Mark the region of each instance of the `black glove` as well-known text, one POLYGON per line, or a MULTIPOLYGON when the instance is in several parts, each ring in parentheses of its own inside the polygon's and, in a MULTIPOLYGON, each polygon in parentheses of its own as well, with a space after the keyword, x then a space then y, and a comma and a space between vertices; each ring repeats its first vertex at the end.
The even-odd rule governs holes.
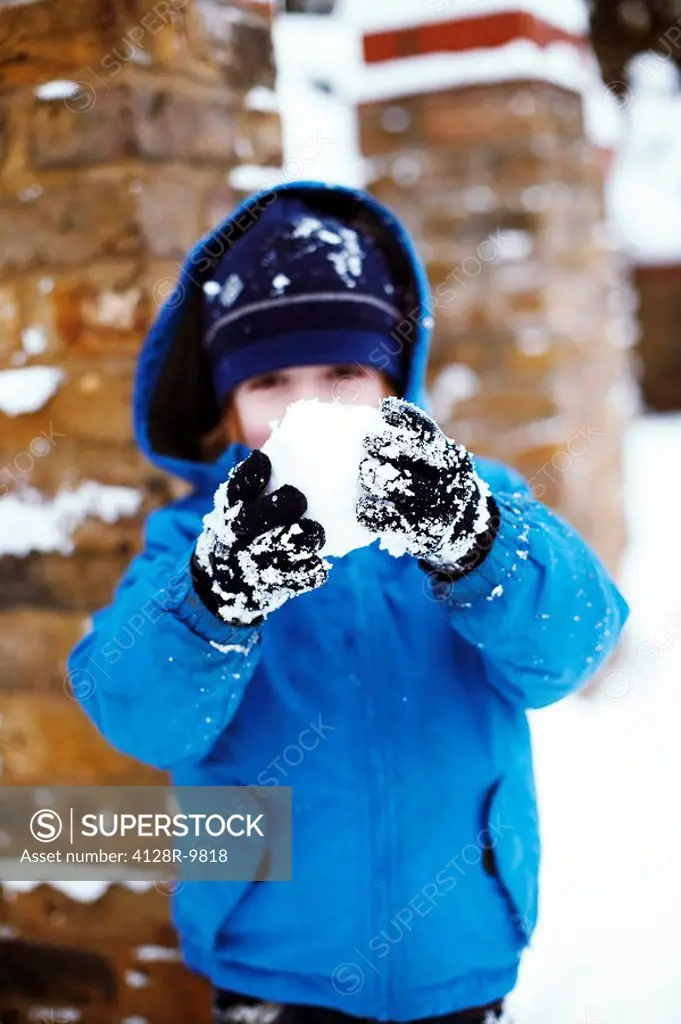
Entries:
POLYGON ((224 621, 240 626, 259 625, 268 614, 285 603, 289 598, 321 586, 328 579, 328 568, 317 553, 325 541, 324 530, 319 523, 303 517, 307 509, 306 497, 294 486, 284 485, 268 496, 264 492, 271 475, 271 464, 267 455, 257 449, 230 473, 229 479, 216 490, 214 509, 204 519, 204 529, 198 540, 192 560, 192 572, 195 590, 206 607, 224 621))
POLYGON ((381 412, 386 427, 378 433, 367 436, 363 443, 368 456, 360 464, 360 480, 367 493, 357 502, 358 521, 375 533, 395 532, 402 535, 408 551, 422 560, 424 568, 454 569, 454 575, 463 575, 482 561, 490 548, 499 526, 499 512, 487 484, 478 477, 467 449, 446 437, 432 418, 409 402, 393 397, 382 400, 381 412))

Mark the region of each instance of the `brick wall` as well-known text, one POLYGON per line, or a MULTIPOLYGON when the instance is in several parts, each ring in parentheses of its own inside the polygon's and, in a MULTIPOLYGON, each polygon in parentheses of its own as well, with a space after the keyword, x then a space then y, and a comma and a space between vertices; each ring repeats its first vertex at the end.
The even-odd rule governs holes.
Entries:
MULTIPOLYGON (((114 752, 90 725, 65 681, 67 653, 85 628, 89 613, 109 600, 113 587, 140 544, 141 526, 151 508, 166 502, 179 487, 142 460, 133 443, 131 420, 132 373, 139 345, 189 246, 242 198, 226 185, 226 175, 243 153, 263 163, 281 164, 279 115, 249 110, 246 95, 253 86, 273 84, 268 3, 257 0, 128 0, 126 4, 105 0, 41 0, 0 9, 3 60, 0 66, 0 248, 4 260, 0 301, 0 406, 21 390, 32 367, 61 371, 52 396, 33 411, 0 415, 0 520, 10 507, 22 514, 18 501, 56 501, 95 482, 120 508, 110 523, 93 514, 70 530, 74 550, 23 551, 6 535, 0 564, 0 749, 4 784, 163 782, 164 777, 114 752), (77 87, 55 86, 56 79, 77 83, 77 87)), ((155 890, 142 895, 115 887, 91 905, 43 887, 31 893, 11 893, 0 907, 0 964, 13 964, 12 977, 39 991, 42 977, 51 977, 52 1006, 77 1008, 83 1021, 104 1024, 129 1018, 169 1023, 206 1020, 206 999, 202 984, 168 960, 147 968, 148 982, 128 983, 125 971, 139 971, 132 945, 173 947, 175 940, 167 919, 167 896, 155 890), (78 950, 97 954, 102 960, 79 969, 78 950), (20 939, 44 944, 43 951, 22 948, 20 939), (101 979, 113 977, 113 996, 101 979)), ((0 985, 0 1019, 14 1024, 35 1019, 36 1005, 29 993, 0 985)))
POLYGON ((677 264, 656 266, 640 266, 636 268, 635 279, 640 301, 639 315, 641 320, 642 333, 639 348, 642 367, 642 384, 644 399, 650 408, 661 411, 681 410, 681 345, 678 340, 681 326, 681 266, 677 264))
POLYGON ((625 300, 627 288, 618 259, 609 246, 603 224, 604 158, 585 138, 580 96, 570 91, 539 81, 519 81, 458 88, 364 104, 360 108, 361 151, 370 161, 373 192, 401 213, 426 258, 432 286, 436 330, 429 376, 435 411, 455 436, 481 454, 511 462, 532 480, 537 496, 561 510, 591 541, 610 568, 616 570, 625 541, 621 502, 620 444, 634 395, 627 348, 633 333, 625 300))

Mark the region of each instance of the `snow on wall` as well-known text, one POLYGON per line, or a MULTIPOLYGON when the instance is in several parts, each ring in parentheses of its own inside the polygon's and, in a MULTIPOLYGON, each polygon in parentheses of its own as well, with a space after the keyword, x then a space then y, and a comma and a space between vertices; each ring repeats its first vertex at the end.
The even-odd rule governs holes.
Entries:
POLYGON ((422 23, 503 13, 523 12, 534 15, 563 30, 577 34, 588 32, 588 14, 584 0, 421 0, 417 2, 413 0, 337 0, 337 12, 340 17, 361 28, 365 32, 411 26, 422 23))
MULTIPOLYGON (((66 377, 65 371, 56 367, 40 366, 33 366, 24 368, 0 371, 0 411, 11 417, 22 414, 35 412, 44 406, 56 392, 66 377)), ((28 340, 24 338, 25 346, 28 340)))
POLYGON ((288 15, 275 18, 273 36, 278 73, 277 94, 283 114, 284 149, 291 178, 304 177, 362 187, 368 182, 367 166, 360 153, 357 119, 353 108, 360 102, 380 101, 405 95, 485 83, 527 79, 545 81, 578 92, 583 96, 586 133, 596 144, 610 148, 622 137, 623 113, 605 94, 598 64, 588 47, 560 41, 544 48, 521 38, 501 47, 460 52, 428 54, 366 65, 363 57, 362 36, 369 31, 505 11, 526 11, 576 34, 585 33, 589 24, 584 0, 564 0, 559 5, 546 0, 456 0, 456 4, 445 0, 397 0, 393 3, 368 3, 364 0, 344 0, 331 16, 288 15), (303 154, 310 153, 309 138, 311 134, 330 140, 300 174, 303 154))
POLYGON ((30 892, 41 885, 48 884, 51 888, 62 892, 72 899, 82 902, 96 902, 112 884, 118 884, 135 891, 141 892, 150 889, 154 884, 153 882, 141 881, 114 882, 97 880, 76 882, 77 881, 51 881, 47 883, 43 881, 27 880, 23 881, 0 881, 0 886, 4 892, 30 892))
POLYGON ((107 523, 112 523, 123 517, 135 515, 142 504, 142 493, 133 488, 104 485, 94 481, 85 481, 73 490, 62 490, 52 498, 45 498, 36 488, 27 488, 19 492, 6 495, 0 502, 0 555, 24 557, 33 551, 51 551, 69 555, 74 549, 73 536, 77 528, 90 516, 98 517, 107 523))
POLYGON ((71 80, 56 79, 42 84, 35 89, 35 96, 41 100, 63 100, 71 97, 77 94, 82 86, 79 83, 71 80))

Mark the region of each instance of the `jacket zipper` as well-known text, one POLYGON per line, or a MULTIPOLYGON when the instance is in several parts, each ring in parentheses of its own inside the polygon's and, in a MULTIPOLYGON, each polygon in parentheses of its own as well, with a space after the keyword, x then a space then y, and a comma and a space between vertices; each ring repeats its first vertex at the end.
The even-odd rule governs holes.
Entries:
MULTIPOLYGON (((361 653, 360 678, 363 684, 366 746, 369 771, 368 785, 370 813, 369 841, 371 861, 369 881, 371 886, 381 879, 385 884, 370 891, 369 905, 372 909, 371 934, 372 939, 387 926, 389 915, 388 911, 391 888, 391 865, 390 820, 386 782, 386 763, 380 740, 380 718, 374 680, 374 651, 372 639, 372 624, 368 615, 364 597, 360 566, 353 566, 357 584, 354 589, 357 596, 359 649, 361 653)), ((378 998, 378 1011, 389 1018, 390 996, 390 980, 388 967, 376 966, 372 957, 373 951, 369 950, 368 958, 373 966, 375 992, 378 998)))

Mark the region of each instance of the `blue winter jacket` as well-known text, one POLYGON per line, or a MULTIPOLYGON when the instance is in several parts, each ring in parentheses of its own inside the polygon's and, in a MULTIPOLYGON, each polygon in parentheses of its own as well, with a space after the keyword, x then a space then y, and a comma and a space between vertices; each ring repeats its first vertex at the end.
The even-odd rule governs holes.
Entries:
POLYGON ((478 471, 489 483, 501 513, 501 529, 485 562, 450 587, 434 589, 414 558, 393 558, 373 545, 336 562, 326 586, 289 602, 258 628, 234 632, 202 607, 192 589, 187 562, 218 483, 248 452, 233 445, 214 463, 200 462, 196 436, 216 423, 200 346, 202 286, 219 254, 284 191, 313 190, 335 210, 357 211, 381 233, 404 279, 418 329, 403 393, 412 401, 421 399, 430 330, 426 278, 408 236, 393 214, 364 194, 333 186, 299 182, 253 197, 192 251, 141 352, 133 407, 140 448, 154 463, 191 482, 192 494, 149 517, 144 548, 69 660, 74 680, 91 679, 83 707, 112 745, 143 762, 171 771, 176 785, 291 785, 293 796, 293 882, 188 882, 175 897, 174 916, 187 962, 219 986, 274 1001, 317 1004, 383 1020, 413 1020, 484 1004, 510 992, 537 916, 539 841, 527 709, 546 706, 585 684, 613 650, 627 614, 627 606, 598 558, 563 520, 537 501, 516 471, 479 458, 478 471))

